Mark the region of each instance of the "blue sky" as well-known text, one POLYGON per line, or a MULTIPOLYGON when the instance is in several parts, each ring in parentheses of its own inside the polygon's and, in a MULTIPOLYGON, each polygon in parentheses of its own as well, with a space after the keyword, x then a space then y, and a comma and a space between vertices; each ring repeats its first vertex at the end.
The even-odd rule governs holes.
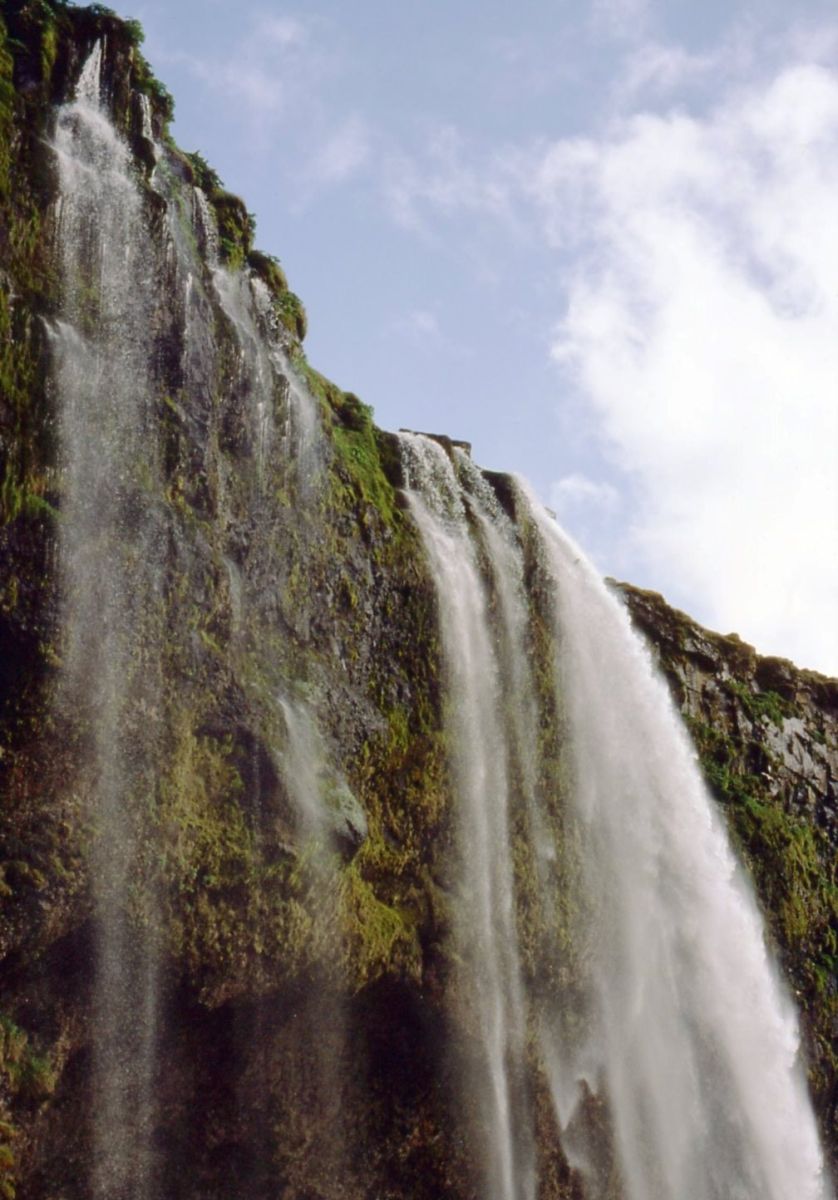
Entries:
POLYGON ((422 3, 238 0, 141 0, 119 11, 143 21, 147 56, 176 99, 175 135, 185 149, 201 151, 256 215, 259 247, 278 255, 309 312, 308 356, 313 365, 373 406, 379 425, 445 432, 471 441, 480 465, 524 473, 604 571, 656 589, 706 624, 823 671, 838 672, 838 16, 833 1, 723 3, 629 0, 422 3))

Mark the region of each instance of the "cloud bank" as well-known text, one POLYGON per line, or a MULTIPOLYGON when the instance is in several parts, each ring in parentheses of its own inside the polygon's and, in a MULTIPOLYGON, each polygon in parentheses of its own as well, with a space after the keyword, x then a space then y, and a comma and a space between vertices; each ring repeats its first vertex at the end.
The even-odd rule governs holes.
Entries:
MULTIPOLYGON (((815 61, 775 65, 761 77, 755 74, 756 49, 739 38, 701 57, 648 43, 631 51, 615 91, 616 103, 635 107, 631 115, 612 118, 600 134, 497 148, 481 154, 450 129, 428 144, 426 157, 400 163, 397 187, 388 179, 391 214, 401 224, 423 232, 462 216, 509 235, 525 229, 541 256, 552 255, 565 304, 549 349, 560 374, 560 405, 600 453, 600 461, 556 481, 550 502, 594 548, 606 569, 632 572, 717 629, 740 632, 761 650, 838 673, 838 73, 815 61), (704 93, 692 114, 671 98, 699 83, 704 93)), ((833 42, 822 36, 815 41, 825 57, 833 42)))
POLYGON ((838 184, 838 79, 819 65, 788 67, 763 86, 740 92, 702 120, 679 113, 638 115, 615 126, 606 138, 558 142, 541 156, 529 187, 553 246, 575 246, 566 312, 557 329, 552 355, 591 410, 608 455, 637 485, 638 504, 628 534, 661 589, 672 588, 718 628, 741 628, 760 648, 838 672, 838 184))

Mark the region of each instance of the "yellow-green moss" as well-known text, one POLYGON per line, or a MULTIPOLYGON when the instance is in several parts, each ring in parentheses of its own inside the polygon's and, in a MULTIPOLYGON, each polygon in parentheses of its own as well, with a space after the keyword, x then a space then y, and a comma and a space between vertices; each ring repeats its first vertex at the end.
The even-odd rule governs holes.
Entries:
POLYGON ((255 227, 254 217, 247 210, 243 200, 234 194, 218 189, 212 189, 207 197, 215 212, 219 239, 219 247, 222 260, 230 270, 238 270, 244 265, 253 248, 253 239, 255 227))
POLYGON ((19 1130, 4 1108, 2 1094, 28 1104, 40 1104, 53 1094, 57 1081, 57 1073, 49 1057, 34 1049, 29 1034, 19 1026, 6 1014, 0 1012, 0 1196, 5 1200, 13 1200, 16 1194, 17 1160, 15 1144, 19 1137, 19 1130))
POLYGON ((400 910, 383 902, 362 873, 362 855, 343 872, 341 893, 346 942, 347 968, 357 990, 369 984, 381 975, 418 977, 421 955, 415 929, 408 908, 400 910))
MULTIPOLYGON (((742 768, 743 746, 719 727, 687 719, 708 781, 722 803, 729 828, 753 880, 763 909, 800 1004, 808 1011, 820 1065, 812 1065, 812 1083, 818 1095, 838 1073, 838 1056, 832 1034, 838 1015, 838 996, 834 984, 838 955, 838 869, 826 831, 788 809, 781 797, 772 795, 764 778, 742 768)), ((774 721, 774 702, 769 699, 771 710, 763 708, 758 715, 774 721)), ((739 688, 733 693, 741 698, 739 688)))

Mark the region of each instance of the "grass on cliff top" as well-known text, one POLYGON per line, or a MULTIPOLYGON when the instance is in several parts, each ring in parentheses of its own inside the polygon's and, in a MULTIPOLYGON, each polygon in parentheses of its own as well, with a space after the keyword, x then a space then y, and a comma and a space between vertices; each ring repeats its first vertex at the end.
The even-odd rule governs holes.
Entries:
POLYGON ((373 410, 352 393, 344 391, 310 366, 301 352, 294 360, 294 365, 314 398, 318 401, 327 423, 327 432, 335 453, 332 472, 333 496, 341 508, 357 508, 358 504, 373 506, 390 529, 400 528, 402 521, 401 511, 396 506, 395 490, 384 469, 380 432, 374 423, 373 410))

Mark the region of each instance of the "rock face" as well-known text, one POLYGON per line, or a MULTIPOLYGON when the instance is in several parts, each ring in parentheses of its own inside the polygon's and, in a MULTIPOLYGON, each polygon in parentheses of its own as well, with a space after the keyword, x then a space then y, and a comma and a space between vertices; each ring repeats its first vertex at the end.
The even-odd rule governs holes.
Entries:
MULTIPOLYGON (((455 899, 446 865, 453 838, 437 603, 416 527, 406 512, 396 440, 373 425, 369 409, 307 366, 301 347, 306 315, 277 262, 253 249, 253 221, 200 157, 177 150, 165 131, 172 103, 139 54, 140 31, 99 6, 78 10, 57 0, 5 0, 0 12, 0 1197, 473 1197, 477 1187, 465 1129, 481 1120, 456 1082, 478 1033, 453 1003, 455 964, 449 936, 455 899), (88 199, 72 197, 58 139, 62 127, 77 166, 92 152, 82 114, 66 108, 101 45, 98 85, 129 166, 132 222, 145 247, 144 282, 135 293, 79 276, 64 248, 69 229, 84 237, 88 199), (63 449, 69 433, 88 433, 65 398, 88 385, 79 363, 128 365, 109 378, 108 405, 99 414, 104 450, 75 483, 63 449), (149 1161, 121 1151, 128 1177, 111 1168, 100 1106, 119 1112, 149 1161), (120 1071, 121 1040, 141 1059, 143 1045, 156 1045, 144 1077, 120 1071), (142 311, 143 350, 123 342, 125 304, 142 311), (154 453, 132 452, 135 433, 153 429, 154 453), (107 797, 117 793, 129 822, 115 825, 107 797), (84 579, 74 582, 72 556, 86 555, 84 579), (95 690, 104 659, 120 668, 95 690), (103 1077, 117 1080, 103 1105, 103 1077)), ((836 1133, 836 684, 718 636, 674 612, 659 597, 622 587, 636 625, 648 636, 687 721, 707 775, 758 891, 783 967, 802 1009, 811 1085, 826 1143, 834 1156, 836 1133)), ((538 1133, 539 1200, 584 1196, 581 1180, 567 1161, 543 1083, 528 1083, 538 1133)), ((536 956, 540 932, 531 913, 518 934, 542 988, 536 956)), ((534 618, 539 674, 553 659, 545 625, 534 618)), ((559 740, 561 714, 546 714, 545 743, 559 740)), ((510 485, 501 476, 490 480, 502 504, 510 485)))
POLYGON ((669 608, 659 595, 619 583, 635 625, 647 638, 691 733, 707 779, 721 805, 731 834, 749 870, 781 961, 803 1017, 812 1086, 832 1147, 838 1133, 838 946, 836 924, 838 844, 838 682, 775 657, 762 657, 735 635, 721 636, 703 629, 684 614, 669 608))

